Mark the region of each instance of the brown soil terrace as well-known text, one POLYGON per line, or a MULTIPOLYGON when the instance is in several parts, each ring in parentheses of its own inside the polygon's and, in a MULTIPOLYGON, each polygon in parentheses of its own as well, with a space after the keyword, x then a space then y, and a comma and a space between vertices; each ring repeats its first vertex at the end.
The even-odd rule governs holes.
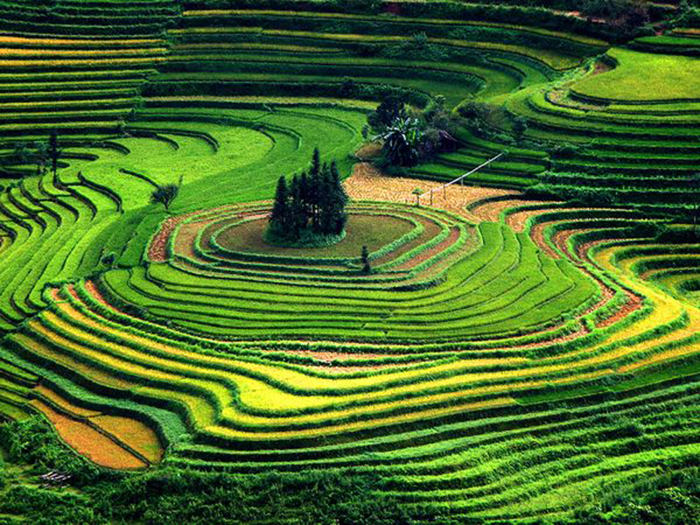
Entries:
POLYGON ((627 301, 619 310, 609 317, 600 321, 596 325, 597 328, 604 328, 614 324, 620 321, 642 306, 643 302, 643 298, 626 290, 627 301))
POLYGON ((557 259, 561 258, 560 254, 555 250, 548 244, 544 235, 544 230, 550 223, 540 223, 533 226, 530 231, 530 235, 533 240, 542 251, 546 254, 552 258, 557 259))
MULTIPOLYGON (((351 198, 357 200, 365 200, 384 201, 408 204, 415 204, 416 198, 412 193, 413 189, 420 188, 425 192, 443 186, 442 182, 431 181, 400 177, 392 177, 384 175, 375 167, 368 163, 357 163, 354 168, 353 174, 345 182, 345 189, 351 198)), ((433 201, 433 207, 446 210, 464 217, 472 221, 481 222, 481 218, 469 212, 465 208, 470 204, 486 198, 507 195, 518 196, 519 192, 493 188, 452 185, 445 192, 439 191, 434 194, 433 201)), ((421 197, 421 204, 427 206, 429 201, 428 195, 421 197)))
POLYGON ((164 221, 149 246, 148 251, 148 259, 153 262, 158 263, 166 262, 168 260, 167 249, 168 240, 171 235, 177 226, 192 214, 188 214, 169 218, 164 221))
POLYGON ((415 257, 408 261, 397 267, 398 270, 410 270, 423 262, 440 253, 459 240, 459 231, 457 227, 452 227, 447 238, 433 247, 423 251, 415 257))

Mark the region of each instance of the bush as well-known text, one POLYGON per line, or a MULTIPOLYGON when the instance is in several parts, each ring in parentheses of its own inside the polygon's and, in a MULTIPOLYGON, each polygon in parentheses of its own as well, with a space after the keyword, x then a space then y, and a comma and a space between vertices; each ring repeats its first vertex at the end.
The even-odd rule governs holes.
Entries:
POLYGON ((6 450, 11 461, 19 463, 31 464, 41 470, 54 470, 71 475, 73 481, 81 484, 99 478, 101 471, 73 452, 59 439, 47 422, 40 417, 33 417, 23 421, 0 425, 0 448, 6 450))

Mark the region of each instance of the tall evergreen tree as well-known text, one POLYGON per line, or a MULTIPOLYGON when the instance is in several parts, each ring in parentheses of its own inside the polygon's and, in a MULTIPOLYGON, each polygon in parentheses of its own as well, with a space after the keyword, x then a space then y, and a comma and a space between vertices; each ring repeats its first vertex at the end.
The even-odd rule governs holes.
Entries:
POLYGON ((273 207, 270 219, 270 229, 277 235, 284 236, 289 218, 289 194, 285 177, 281 176, 278 181, 273 207))
POLYGON ((306 229, 307 223, 305 207, 301 194, 299 177, 296 174, 292 179, 290 190, 290 194, 289 225, 288 230, 290 231, 292 239, 298 240, 301 236, 304 229, 306 229))
POLYGON ((315 148, 312 155, 312 159, 310 169, 310 174, 311 178, 318 176, 321 172, 322 167, 320 157, 320 152, 319 148, 315 148))
POLYGON ((312 215, 312 211, 310 203, 311 188, 308 176, 306 172, 302 172, 299 178, 300 190, 300 195, 301 199, 304 204, 305 218, 307 222, 311 219, 312 215))
POLYGON ((335 201, 333 193, 333 182, 329 164, 323 164, 319 182, 319 216, 318 233, 327 234, 333 233, 334 225, 334 211, 335 201))
POLYGON ((313 154, 309 173, 308 204, 310 211, 310 218, 314 229, 319 228, 320 212, 320 206, 319 202, 320 198, 321 174, 322 169, 320 157, 320 150, 315 147, 313 154))
POLYGON ((332 198, 332 233, 338 235, 343 231, 347 222, 347 215, 345 209, 349 199, 340 179, 340 174, 336 162, 332 161, 330 168, 330 174, 331 178, 330 191, 332 198))

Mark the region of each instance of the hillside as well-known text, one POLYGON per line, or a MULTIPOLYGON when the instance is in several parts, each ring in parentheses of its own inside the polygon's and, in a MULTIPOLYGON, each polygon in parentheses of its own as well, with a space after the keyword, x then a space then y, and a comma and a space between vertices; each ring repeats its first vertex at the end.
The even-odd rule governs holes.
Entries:
POLYGON ((0 423, 0 523, 128 522, 261 523, 688 523, 700 521, 698 408, 700 363, 700 6, 695 2, 324 0, 39 0, 0 0, 0 423), (346 229, 337 244, 280 248, 264 240, 277 179, 306 171, 317 147, 324 162, 336 162, 350 200, 346 229), (389 142, 398 125, 403 137, 418 136, 414 162, 392 162, 389 142), (178 193, 170 206, 152 201, 153 191, 171 184, 178 193), (375 123, 390 104, 402 116, 384 125, 375 123))

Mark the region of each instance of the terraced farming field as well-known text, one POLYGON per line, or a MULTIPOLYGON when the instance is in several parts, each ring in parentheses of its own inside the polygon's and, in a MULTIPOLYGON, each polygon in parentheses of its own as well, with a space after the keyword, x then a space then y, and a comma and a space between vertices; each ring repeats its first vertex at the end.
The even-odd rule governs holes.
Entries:
POLYGON ((532 2, 217 0, 44 0, 34 3, 0 0, 0 522, 79 523, 230 523, 700 523, 700 144, 700 6, 690 3, 618 2, 616 13, 566 0, 532 2), (278 181, 305 172, 315 149, 340 173, 349 202, 346 227, 335 243, 286 246, 271 242, 266 233, 278 181), (153 198, 168 188, 176 194, 171 202, 153 198))

